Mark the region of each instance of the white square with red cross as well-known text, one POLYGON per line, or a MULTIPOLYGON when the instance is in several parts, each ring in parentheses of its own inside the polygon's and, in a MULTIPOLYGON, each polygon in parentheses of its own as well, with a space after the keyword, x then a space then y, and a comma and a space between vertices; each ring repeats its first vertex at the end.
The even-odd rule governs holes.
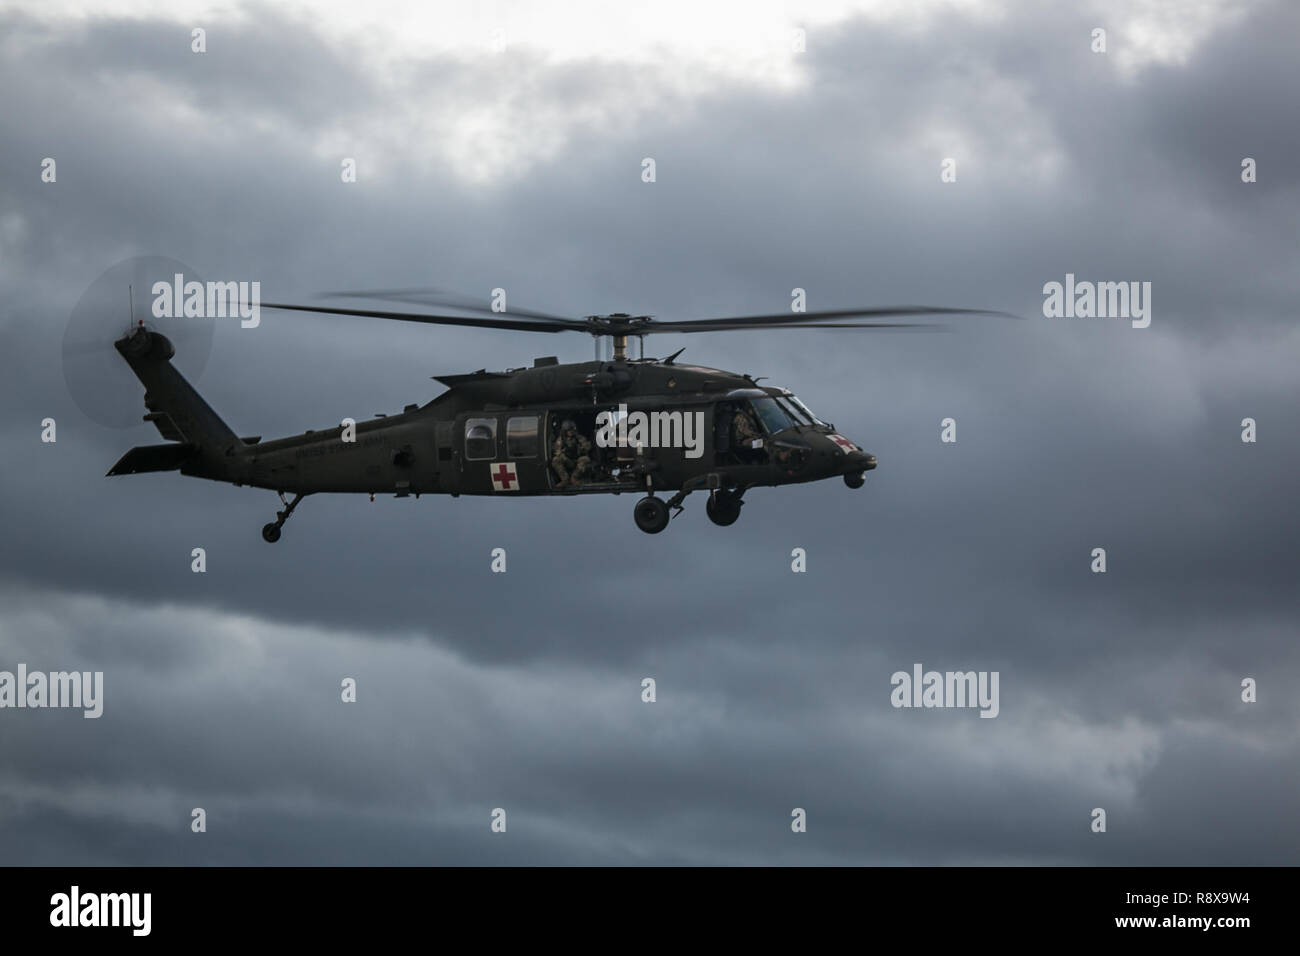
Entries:
POLYGON ((859 451, 859 447, 849 440, 838 434, 830 434, 828 438, 846 452, 859 451))
POLYGON ((490 465, 490 470, 494 491, 516 491, 520 490, 515 463, 511 462, 503 462, 490 465))

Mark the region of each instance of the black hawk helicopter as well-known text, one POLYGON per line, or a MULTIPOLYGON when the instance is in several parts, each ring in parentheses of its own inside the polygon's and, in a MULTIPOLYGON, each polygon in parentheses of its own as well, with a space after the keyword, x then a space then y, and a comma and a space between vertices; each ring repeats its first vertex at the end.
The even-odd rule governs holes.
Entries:
MULTIPOLYGON (((720 527, 736 522, 748 489, 839 478, 850 488, 861 488, 877 459, 817 417, 791 392, 746 375, 677 362, 683 348, 663 360, 628 356, 628 339, 636 339, 643 357, 645 335, 801 328, 889 329, 925 325, 911 320, 924 316, 991 314, 989 310, 912 306, 786 313, 673 321, 620 313, 571 318, 525 308, 502 312, 444 295, 440 303, 477 316, 286 304, 261 306, 281 310, 540 333, 581 332, 613 343, 607 359, 564 365, 555 357, 537 358, 531 367, 434 377, 448 389, 426 405, 407 405, 402 413, 267 441, 236 435, 171 363, 175 350, 169 338, 140 324, 113 344, 145 388, 146 415, 167 443, 132 448, 107 472, 111 476, 164 471, 277 491, 284 506, 261 533, 272 544, 304 496, 319 493, 493 495, 514 496, 644 493, 632 509, 636 526, 650 534, 662 532, 692 492, 707 491, 707 516, 720 527)), ((418 303, 431 290, 392 290, 331 295, 418 303)))

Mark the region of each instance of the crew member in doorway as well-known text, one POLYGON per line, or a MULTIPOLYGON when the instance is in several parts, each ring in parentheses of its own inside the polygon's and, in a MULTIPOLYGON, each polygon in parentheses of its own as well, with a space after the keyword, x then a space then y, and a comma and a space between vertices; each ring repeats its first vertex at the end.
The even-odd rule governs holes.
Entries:
POLYGON ((561 423, 560 432, 553 444, 553 456, 551 464, 557 480, 556 487, 569 486, 576 486, 589 478, 591 466, 590 454, 592 447, 591 443, 586 437, 579 433, 573 420, 567 419, 561 423))

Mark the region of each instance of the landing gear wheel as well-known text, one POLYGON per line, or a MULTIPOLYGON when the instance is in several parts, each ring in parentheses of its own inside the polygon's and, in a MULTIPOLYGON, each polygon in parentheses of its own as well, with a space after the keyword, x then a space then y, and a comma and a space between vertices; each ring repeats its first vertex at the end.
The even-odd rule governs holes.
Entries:
POLYGON ((666 503, 658 498, 648 496, 639 500, 634 508, 634 519, 638 527, 644 532, 652 534, 657 534, 666 528, 670 519, 669 509, 666 503))
POLYGON ((845 473, 843 476, 844 483, 851 489, 857 489, 862 487, 865 483, 865 474, 862 472, 855 472, 851 473, 845 473))
POLYGON ((720 526, 728 526, 732 524, 738 519, 743 501, 740 497, 731 492, 724 489, 720 489, 713 492, 706 501, 706 512, 711 521, 720 526))
POLYGON ((277 512, 277 520, 264 526, 262 530, 263 539, 269 543, 275 543, 280 539, 282 526, 288 519, 305 496, 305 493, 296 493, 292 503, 286 499, 283 491, 277 493, 284 504, 284 509, 277 512))

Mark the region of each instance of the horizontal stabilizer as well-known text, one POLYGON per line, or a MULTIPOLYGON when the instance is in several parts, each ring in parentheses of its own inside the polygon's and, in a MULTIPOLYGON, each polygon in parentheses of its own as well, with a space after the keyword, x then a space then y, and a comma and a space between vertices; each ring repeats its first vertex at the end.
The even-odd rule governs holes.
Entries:
POLYGON ((126 453, 106 475, 110 476, 176 470, 197 451, 196 446, 186 443, 143 446, 137 446, 126 453))

